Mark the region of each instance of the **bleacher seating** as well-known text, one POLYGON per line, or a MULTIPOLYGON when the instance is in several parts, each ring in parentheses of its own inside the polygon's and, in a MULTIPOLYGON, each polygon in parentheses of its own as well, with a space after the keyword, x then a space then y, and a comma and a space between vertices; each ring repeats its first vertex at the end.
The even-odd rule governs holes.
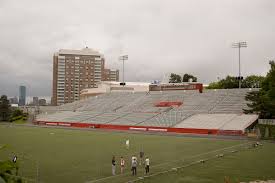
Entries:
POLYGON ((175 127, 194 128, 211 128, 234 129, 239 121, 245 121, 254 120, 255 117, 243 115, 236 117, 236 115, 242 114, 242 110, 246 107, 245 94, 252 90, 246 89, 223 89, 219 90, 204 90, 202 94, 197 91, 179 91, 147 92, 123 93, 117 92, 104 94, 87 99, 56 107, 56 112, 52 114, 40 114, 37 118, 38 121, 53 121, 89 123, 145 126, 175 127), (162 101, 169 102, 169 101, 174 102, 175 101, 183 103, 180 107, 157 107, 155 104, 162 101), (201 114, 205 119, 200 119, 201 114), (194 124, 191 120, 197 121, 194 124), (205 116, 202 114, 209 114, 205 116))
POLYGON ((176 125, 175 127, 180 128, 187 128, 208 129, 229 130, 240 130, 242 131, 249 126, 257 119, 257 115, 234 114, 196 114, 189 118, 176 125))

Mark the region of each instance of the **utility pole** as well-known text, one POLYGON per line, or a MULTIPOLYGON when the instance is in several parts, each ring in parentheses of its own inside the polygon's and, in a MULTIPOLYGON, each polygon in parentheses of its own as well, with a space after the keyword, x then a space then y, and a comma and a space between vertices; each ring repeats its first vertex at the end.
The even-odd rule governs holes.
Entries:
POLYGON ((122 60, 123 64, 123 87, 125 85, 124 74, 124 61, 127 60, 128 60, 128 55, 123 55, 119 57, 119 60, 122 60))
POLYGON ((232 44, 232 48, 238 48, 239 52, 238 51, 239 55, 239 74, 238 78, 239 84, 239 88, 241 88, 241 82, 242 78, 241 73, 241 67, 240 54, 240 50, 242 47, 245 48, 247 47, 247 43, 245 42, 237 42, 232 44))

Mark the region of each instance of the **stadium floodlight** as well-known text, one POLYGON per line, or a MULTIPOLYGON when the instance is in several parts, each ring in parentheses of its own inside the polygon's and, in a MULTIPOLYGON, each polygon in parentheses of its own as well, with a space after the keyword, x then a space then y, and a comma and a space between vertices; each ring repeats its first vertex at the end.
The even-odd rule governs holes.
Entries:
POLYGON ((242 48, 246 48, 247 47, 247 43, 245 42, 237 42, 232 44, 232 48, 238 48, 239 50, 239 74, 238 78, 239 82, 239 88, 241 88, 241 79, 242 81, 241 77, 242 79, 241 75, 241 71, 240 56, 240 49, 242 48))
POLYGON ((122 86, 125 86, 124 75, 124 61, 127 60, 128 60, 128 55, 123 55, 119 57, 119 60, 122 60, 123 64, 123 81, 124 85, 122 86))

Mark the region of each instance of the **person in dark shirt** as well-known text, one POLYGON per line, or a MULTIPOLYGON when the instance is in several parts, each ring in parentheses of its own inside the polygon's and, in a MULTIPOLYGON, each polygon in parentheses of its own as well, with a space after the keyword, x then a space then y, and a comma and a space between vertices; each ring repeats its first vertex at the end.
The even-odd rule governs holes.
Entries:
POLYGON ((143 161, 144 153, 142 149, 140 152, 140 165, 144 164, 143 163, 143 161))
POLYGON ((116 165, 115 156, 113 156, 112 161, 112 175, 115 175, 116 165))

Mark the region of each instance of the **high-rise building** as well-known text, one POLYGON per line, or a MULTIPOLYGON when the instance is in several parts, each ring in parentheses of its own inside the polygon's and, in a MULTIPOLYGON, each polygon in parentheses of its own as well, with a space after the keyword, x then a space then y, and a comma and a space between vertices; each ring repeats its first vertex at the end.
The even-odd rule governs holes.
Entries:
POLYGON ((60 105, 65 103, 69 103, 80 99, 80 90, 87 88, 93 88, 97 87, 97 82, 100 82, 102 79, 102 75, 104 68, 105 61, 104 56, 97 51, 96 51, 87 47, 81 50, 74 50, 62 49, 58 52, 54 54, 53 59, 53 79, 52 102, 53 105, 60 105))
POLYGON ((15 97, 9 98, 10 105, 11 104, 18 104, 18 99, 15 95, 15 97))
POLYGON ((104 69, 103 74, 103 76, 102 80, 105 81, 119 81, 119 70, 104 69))
POLYGON ((39 99, 39 106, 45 106, 46 104, 46 99, 39 99))
POLYGON ((26 87, 24 86, 20 86, 19 89, 19 106, 24 106, 26 103, 26 87))
POLYGON ((33 97, 33 104, 34 106, 38 106, 39 102, 39 98, 37 97, 33 97))

